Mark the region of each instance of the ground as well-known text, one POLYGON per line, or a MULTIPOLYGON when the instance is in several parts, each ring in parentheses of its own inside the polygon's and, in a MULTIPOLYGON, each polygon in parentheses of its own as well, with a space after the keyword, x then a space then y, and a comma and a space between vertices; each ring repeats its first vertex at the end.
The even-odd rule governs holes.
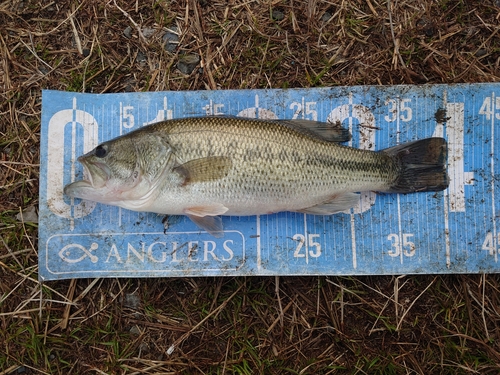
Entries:
POLYGON ((500 81, 500 2, 496 0, 379 0, 281 1, 277 0, 155 1, 92 0, 72 1, 7 0, 0 3, 0 374, 254 374, 455 374, 460 373, 497 374, 500 370, 500 279, 498 275, 429 275, 381 277, 265 277, 141 279, 89 279, 39 283, 37 275, 37 223, 15 219, 19 212, 38 205, 39 147, 41 88, 83 92, 104 92, 306 87, 349 85, 380 85, 500 81), (172 41, 167 49, 163 38, 168 29, 172 41), (194 58, 196 67, 178 63, 194 58))

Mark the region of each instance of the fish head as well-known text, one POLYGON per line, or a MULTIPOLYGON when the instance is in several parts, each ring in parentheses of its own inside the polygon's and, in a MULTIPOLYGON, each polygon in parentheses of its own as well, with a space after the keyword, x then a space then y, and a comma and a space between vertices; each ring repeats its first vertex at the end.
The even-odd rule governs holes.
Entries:
POLYGON ((159 152, 158 147, 154 147, 154 142, 143 141, 128 137, 120 137, 99 145, 91 151, 79 157, 78 161, 84 166, 84 178, 67 185, 64 189, 64 193, 72 197, 125 207, 143 204, 145 199, 151 196, 155 184, 162 170, 157 161, 162 159, 157 157, 159 152))

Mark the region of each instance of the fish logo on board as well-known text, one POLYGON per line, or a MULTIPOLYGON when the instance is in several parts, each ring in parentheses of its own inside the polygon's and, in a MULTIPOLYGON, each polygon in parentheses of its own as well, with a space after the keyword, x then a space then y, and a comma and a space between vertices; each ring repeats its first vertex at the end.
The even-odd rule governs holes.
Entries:
POLYGON ((70 263, 76 263, 80 262, 88 257, 92 263, 96 263, 98 261, 98 257, 91 253, 98 249, 98 243, 93 242, 88 249, 80 244, 74 243, 69 244, 65 246, 60 250, 58 254, 61 259, 65 262, 70 263))

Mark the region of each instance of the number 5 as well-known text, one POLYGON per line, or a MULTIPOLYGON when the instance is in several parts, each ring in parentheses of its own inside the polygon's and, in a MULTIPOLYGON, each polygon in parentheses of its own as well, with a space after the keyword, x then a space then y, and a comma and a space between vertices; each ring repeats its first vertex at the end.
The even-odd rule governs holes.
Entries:
POLYGON ((134 116, 132 112, 134 108, 133 106, 123 106, 122 109, 122 126, 129 129, 133 127, 134 127, 134 116))

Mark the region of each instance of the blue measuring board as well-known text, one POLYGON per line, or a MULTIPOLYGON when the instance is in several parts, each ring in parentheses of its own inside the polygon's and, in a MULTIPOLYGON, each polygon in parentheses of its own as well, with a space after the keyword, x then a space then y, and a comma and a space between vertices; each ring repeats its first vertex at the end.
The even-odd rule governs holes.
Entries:
POLYGON ((358 275, 499 272, 500 230, 500 84, 440 85, 376 87, 371 86, 274 90, 248 90, 96 94, 44 91, 42 105, 39 246, 39 276, 41 280, 89 277, 167 277, 221 275, 358 275), (277 214, 247 217, 223 217, 225 236, 216 238, 202 231, 184 216, 171 218, 169 231, 164 235, 161 215, 136 212, 65 196, 62 189, 65 185, 82 177, 83 169, 76 159, 102 142, 149 124, 167 119, 202 115, 223 115, 285 119, 300 118, 343 123, 354 134, 349 146, 366 149, 378 150, 408 141, 435 136, 448 138, 448 170, 451 181, 448 189, 440 193, 394 194, 362 193, 357 207, 328 217, 286 212, 277 214))

